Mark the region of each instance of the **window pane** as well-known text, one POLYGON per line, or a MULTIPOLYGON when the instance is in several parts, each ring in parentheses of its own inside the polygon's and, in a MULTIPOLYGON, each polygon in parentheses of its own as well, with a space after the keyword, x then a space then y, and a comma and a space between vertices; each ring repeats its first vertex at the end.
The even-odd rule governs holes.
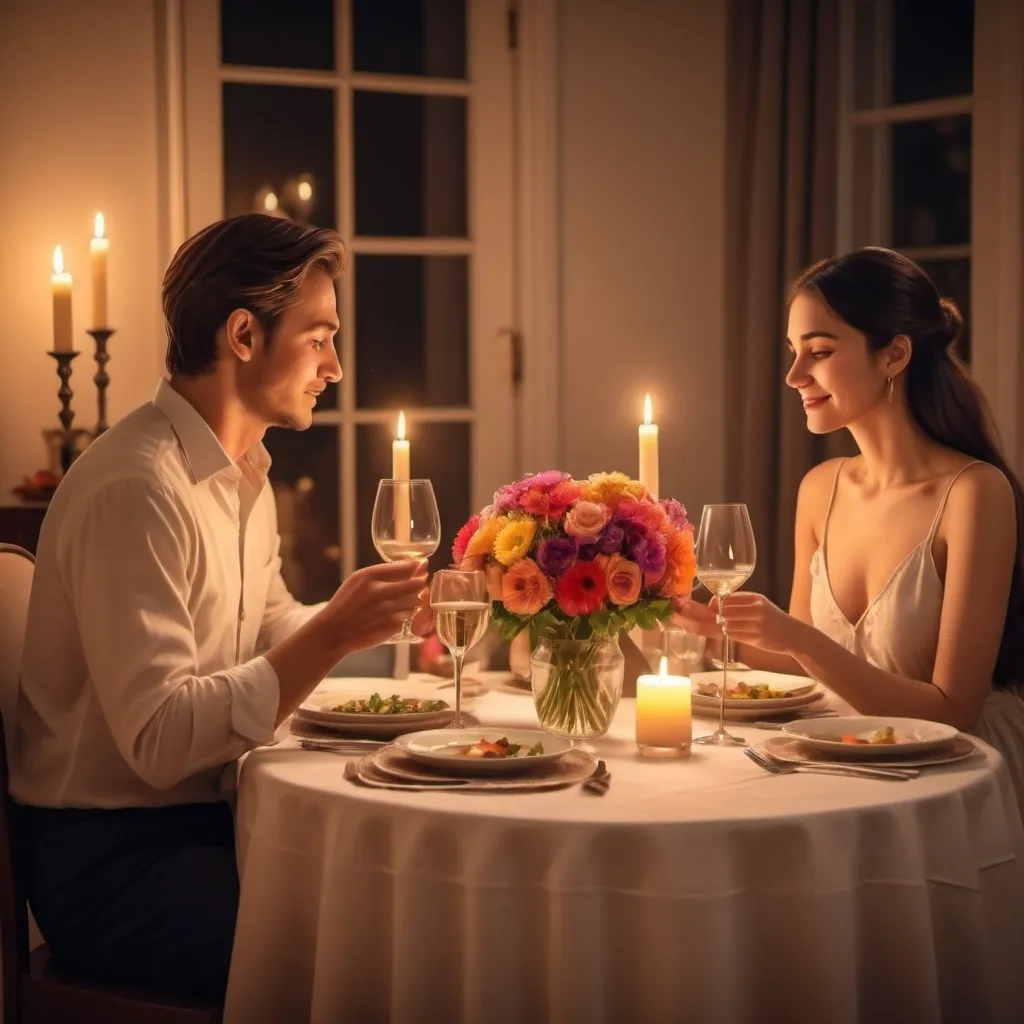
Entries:
POLYGON ((356 71, 452 78, 466 78, 466 0, 353 0, 353 63, 356 71))
POLYGON ((334 70, 334 0, 221 0, 221 32, 222 60, 224 64, 327 70, 334 70))
POLYGON ((868 109, 903 103, 970 94, 973 86, 974 1, 970 0, 857 0, 854 7, 855 27, 854 52, 854 98, 857 109, 868 109))
MULTIPOLYGON (((470 429, 469 423, 415 423, 408 423, 407 436, 410 440, 410 475, 416 478, 426 478, 432 481, 440 513, 441 527, 441 543, 430 563, 431 571, 446 567, 451 563, 451 548, 455 534, 470 515, 469 501, 470 429)), ((361 567, 381 560, 372 543, 371 522, 374 501, 379 480, 391 476, 393 425, 361 425, 357 427, 358 531, 358 563, 361 567)))
POLYGON ((892 103, 902 103, 967 94, 972 92, 974 23, 974 0, 896 0, 893 4, 892 103))
POLYGON ((969 363, 971 356, 971 340, 970 333, 971 313, 970 260, 965 258, 950 260, 921 260, 920 264, 933 280, 941 295, 955 300, 962 314, 965 326, 957 350, 960 357, 969 363))
POLYGON ((467 191, 466 100, 462 98, 356 91, 354 95, 354 135, 356 234, 364 236, 430 236, 467 237, 467 191))
POLYGON ((225 213, 227 217, 250 212, 274 212, 292 217, 297 222, 336 228, 334 91, 330 89, 224 83, 223 92, 225 213))
POLYGON ((424 406, 465 406, 469 403, 468 334, 468 258, 463 256, 391 256, 359 255, 355 262, 356 402, 360 408, 394 408, 424 406))
POLYGON ((968 243, 970 238, 971 120, 969 116, 893 125, 892 131, 892 242, 897 247, 960 244, 968 243))
POLYGON ((341 560, 339 521, 339 451, 337 427, 314 426, 303 432, 274 427, 266 433, 264 442, 273 460, 270 476, 277 504, 284 578, 294 596, 303 602, 311 603, 328 599, 339 585, 341 560))

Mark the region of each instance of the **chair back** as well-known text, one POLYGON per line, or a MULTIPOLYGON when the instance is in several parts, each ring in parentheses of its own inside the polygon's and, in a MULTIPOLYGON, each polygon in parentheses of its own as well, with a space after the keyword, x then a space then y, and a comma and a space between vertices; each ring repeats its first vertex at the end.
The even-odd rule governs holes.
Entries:
POLYGON ((18 695, 19 680, 34 567, 34 560, 31 553, 14 545, 0 544, 0 712, 8 732, 5 738, 10 747, 13 732, 18 695))
POLYGON ((32 554, 14 545, 0 544, 0 954, 3 990, 3 1021, 18 1021, 19 976, 28 970, 29 940, 26 905, 14 839, 13 804, 10 798, 7 753, 8 730, 13 728, 34 563, 32 554))

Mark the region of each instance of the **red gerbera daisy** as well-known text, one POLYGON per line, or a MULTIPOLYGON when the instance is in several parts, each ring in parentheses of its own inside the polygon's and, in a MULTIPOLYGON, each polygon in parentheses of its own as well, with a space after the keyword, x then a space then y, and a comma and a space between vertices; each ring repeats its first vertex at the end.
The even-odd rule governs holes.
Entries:
POLYGON ((578 561, 556 582, 555 597, 559 606, 568 616, 583 616, 593 614, 601 608, 607 594, 607 585, 603 570, 593 562, 578 561))

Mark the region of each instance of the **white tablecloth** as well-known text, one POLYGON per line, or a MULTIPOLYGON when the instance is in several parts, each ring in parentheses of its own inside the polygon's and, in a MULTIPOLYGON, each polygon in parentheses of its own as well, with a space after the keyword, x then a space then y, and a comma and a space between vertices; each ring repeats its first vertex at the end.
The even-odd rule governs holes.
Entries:
MULTIPOLYGON (((1024 1022, 1024 834, 1004 765, 996 752, 901 783, 808 775, 768 776, 735 749, 696 748, 688 762, 643 762, 633 757, 633 703, 624 700, 612 730, 599 745, 614 778, 604 798, 571 790, 531 794, 405 793, 360 789, 342 779, 343 757, 297 749, 293 741, 252 753, 242 764, 237 819, 242 895, 225 1019, 228 1024, 382 1022, 727 1022, 842 1024, 849 1022, 1024 1022)), ((532 717, 531 698, 491 691, 476 706, 480 719, 514 725, 532 717)), ((747 728, 749 740, 771 735, 747 728)))

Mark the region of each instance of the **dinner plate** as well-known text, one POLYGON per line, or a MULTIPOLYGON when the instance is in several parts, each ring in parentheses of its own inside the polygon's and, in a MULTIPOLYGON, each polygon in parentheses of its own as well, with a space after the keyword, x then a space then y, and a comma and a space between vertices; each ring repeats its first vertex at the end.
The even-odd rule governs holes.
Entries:
POLYGON ((330 708, 354 698, 348 694, 317 694, 313 693, 295 712, 295 717, 299 720, 344 734, 385 739, 392 739, 402 734, 425 729, 442 728, 454 718, 454 709, 450 707, 439 711, 396 714, 352 713, 334 712, 330 708))
POLYGON ((541 765, 555 761, 572 749, 571 741, 540 730, 531 729, 488 727, 482 725, 473 728, 427 730, 399 736, 393 745, 415 760, 448 774, 471 776, 506 775, 527 772, 541 765), (540 742, 545 752, 527 757, 493 758, 466 757, 461 751, 483 739, 492 742, 505 738, 510 742, 530 747, 540 742))
MULTIPOLYGON (((790 697, 776 697, 757 699, 727 696, 725 704, 754 708, 795 706, 820 697, 820 690, 816 690, 816 681, 807 677, 754 670, 743 672, 729 672, 729 686, 732 690, 740 681, 750 686, 767 684, 773 692, 790 692, 790 697)), ((700 685, 713 685, 716 689, 721 685, 722 672, 699 672, 690 674, 693 702, 713 702, 717 705, 719 698, 717 694, 704 694, 699 691, 700 685)))
MULTIPOLYGON (((960 735, 946 745, 936 750, 917 755, 910 754, 897 758, 863 761, 858 761, 858 765, 869 767, 889 767, 893 766, 922 768, 950 764, 974 757, 979 753, 977 746, 966 735, 960 735)), ((796 737, 777 735, 765 741, 763 746, 776 760, 792 764, 833 763, 827 761, 827 756, 808 747, 796 737)))
POLYGON ((863 761, 898 760, 911 755, 918 755, 940 750, 959 736, 957 728, 939 723, 906 718, 857 716, 827 718, 787 723, 782 729, 783 733, 796 737, 809 747, 834 759, 863 761), (872 732, 888 726, 894 729, 900 741, 894 744, 858 744, 841 742, 844 734, 866 739, 872 732))

